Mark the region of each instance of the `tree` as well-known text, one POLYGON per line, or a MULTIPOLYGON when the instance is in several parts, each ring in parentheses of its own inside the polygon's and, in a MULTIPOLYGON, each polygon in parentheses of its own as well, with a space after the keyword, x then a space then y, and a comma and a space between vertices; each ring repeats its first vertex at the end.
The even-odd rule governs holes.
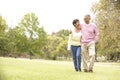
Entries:
POLYGON ((44 47, 45 50, 44 49, 45 55, 45 56, 51 59, 56 60, 58 55, 57 48, 57 47, 60 43, 62 40, 62 38, 55 36, 51 35, 53 36, 48 36, 47 44, 45 48, 44 47), (45 49, 46 50, 48 51, 46 53, 45 49))
MULTIPOLYGON (((30 54, 30 59, 31 57, 34 53, 38 54, 42 54, 41 53, 42 46, 43 48, 46 43, 47 37, 47 35, 45 31, 44 31, 43 27, 40 27, 39 24, 37 16, 33 13, 29 13, 25 15, 24 16, 20 23, 19 23, 17 27, 19 31, 22 30, 20 34, 23 35, 21 34, 25 34, 24 37, 26 34, 27 39, 27 41, 25 37, 24 39, 26 40, 25 43, 23 41, 24 44, 24 46, 25 50, 24 48, 25 52, 26 52, 30 54)), ((23 46, 22 44, 21 46, 23 46)))
POLYGON ((1 17, 3 16, 0 16, 0 34, 4 33, 7 27, 7 25, 6 20, 1 17))
POLYGON ((7 45, 6 47, 8 39, 5 37, 6 33, 5 29, 6 30, 7 29, 7 25, 6 20, 1 17, 3 16, 0 16, 0 54, 5 55, 7 54, 5 54, 7 51, 7 45))
POLYGON ((69 31, 67 30, 62 29, 62 30, 57 31, 59 32, 55 32, 57 33, 53 35, 55 35, 62 38, 63 39, 59 45, 58 44, 57 51, 59 56, 67 57, 66 58, 67 60, 68 56, 70 59, 70 51, 67 50, 67 44, 69 33, 69 31))
POLYGON ((58 32, 51 34, 62 38, 64 39, 64 40, 68 38, 69 34, 69 31, 67 30, 62 29, 58 31, 58 32))
POLYGON ((57 52, 59 57, 65 57, 67 61, 68 57, 69 57, 70 60, 70 53, 67 49, 67 40, 62 40, 61 42, 57 47, 57 52))
MULTIPOLYGON (((96 16, 96 22, 99 28, 100 33, 99 42, 97 45, 97 49, 99 55, 100 54, 107 56, 108 59, 111 59, 109 58, 113 59, 111 60, 116 59, 116 58, 116 53, 117 55, 120 54, 120 26, 118 25, 120 25, 119 21, 120 23, 120 19, 119 15, 120 17, 119 11, 120 13, 120 0, 100 0, 98 4, 97 2, 94 6, 93 4, 92 10, 96 16), (112 58, 110 57, 115 56, 114 58, 112 58)), ((118 58, 117 59, 119 59, 120 57, 118 58)))
POLYGON ((7 44, 7 51, 10 56, 12 56, 16 57, 17 53, 17 48, 16 43, 17 45, 16 40, 17 42, 16 38, 17 32, 16 33, 15 29, 11 29, 11 27, 8 32, 6 34, 6 38, 8 39, 7 44))
POLYGON ((58 56, 59 57, 66 57, 66 59, 69 55, 70 53, 71 52, 67 51, 67 43, 69 32, 68 30, 61 30, 57 32, 52 34, 53 35, 48 35, 47 45, 43 48, 44 53, 45 51, 45 56, 44 54, 45 58, 56 60, 58 56))

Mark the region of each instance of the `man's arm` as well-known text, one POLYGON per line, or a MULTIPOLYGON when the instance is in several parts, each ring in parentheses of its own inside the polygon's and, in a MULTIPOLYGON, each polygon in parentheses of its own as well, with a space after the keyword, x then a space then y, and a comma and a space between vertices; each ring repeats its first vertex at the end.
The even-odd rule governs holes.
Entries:
POLYGON ((99 32, 97 26, 95 24, 94 34, 95 32, 95 42, 99 41, 98 40, 99 32))

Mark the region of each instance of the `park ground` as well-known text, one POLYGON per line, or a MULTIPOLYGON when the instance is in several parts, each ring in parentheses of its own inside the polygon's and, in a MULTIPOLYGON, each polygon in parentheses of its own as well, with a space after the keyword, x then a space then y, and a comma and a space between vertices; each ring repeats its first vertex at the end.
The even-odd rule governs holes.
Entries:
POLYGON ((26 59, 16 58, 18 59, 12 58, 8 58, 0 57, 0 80, 120 80, 120 63, 116 63, 110 62, 112 63, 104 62, 96 62, 94 66, 94 72, 92 73, 86 73, 82 71, 83 72, 75 72, 73 68, 73 62, 71 61, 59 61, 45 60, 37 59, 29 60, 31 59, 26 59))

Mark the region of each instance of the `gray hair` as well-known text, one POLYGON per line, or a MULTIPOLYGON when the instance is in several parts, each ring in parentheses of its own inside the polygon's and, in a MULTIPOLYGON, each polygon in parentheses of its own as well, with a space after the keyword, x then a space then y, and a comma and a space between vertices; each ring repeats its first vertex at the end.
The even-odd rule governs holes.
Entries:
POLYGON ((86 14, 85 17, 89 17, 91 20, 91 16, 88 14, 86 14))

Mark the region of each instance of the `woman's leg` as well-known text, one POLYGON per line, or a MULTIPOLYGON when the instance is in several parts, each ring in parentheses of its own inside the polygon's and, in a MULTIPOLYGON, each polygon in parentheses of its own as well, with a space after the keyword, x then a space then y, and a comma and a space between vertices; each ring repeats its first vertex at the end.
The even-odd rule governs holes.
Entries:
POLYGON ((77 56, 77 68, 80 72, 81 70, 81 47, 79 45, 77 48, 76 58, 77 56))
POLYGON ((75 70, 78 71, 77 65, 76 52, 76 48, 77 50, 76 46, 71 46, 71 49, 73 60, 75 70))

